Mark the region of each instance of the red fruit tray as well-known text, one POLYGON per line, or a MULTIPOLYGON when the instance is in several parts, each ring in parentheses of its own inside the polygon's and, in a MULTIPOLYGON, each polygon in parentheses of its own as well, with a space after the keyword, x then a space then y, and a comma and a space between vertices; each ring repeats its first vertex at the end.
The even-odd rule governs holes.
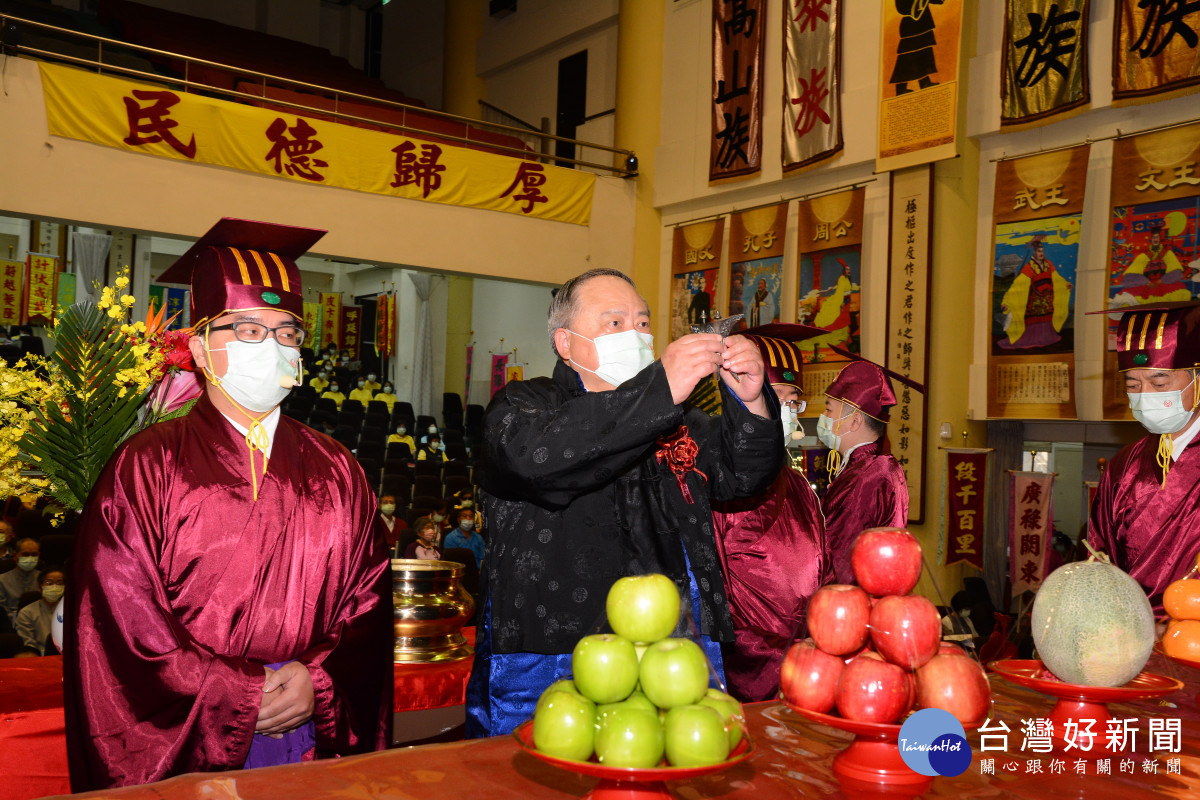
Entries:
POLYGON ((623 768, 607 766, 594 761, 580 762, 557 758, 538 751, 533 745, 533 724, 531 720, 522 723, 512 734, 521 748, 541 761, 572 772, 601 779, 599 783, 583 800, 667 800, 673 798, 662 781, 687 779, 724 770, 748 758, 754 752, 754 745, 748 734, 744 730, 742 739, 726 760, 716 764, 694 767, 623 768))

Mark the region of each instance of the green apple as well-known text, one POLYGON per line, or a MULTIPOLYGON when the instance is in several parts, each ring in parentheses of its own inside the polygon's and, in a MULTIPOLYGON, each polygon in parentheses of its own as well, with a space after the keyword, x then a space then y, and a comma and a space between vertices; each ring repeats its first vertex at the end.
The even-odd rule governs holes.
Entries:
POLYGON ((540 709, 543 703, 552 692, 561 691, 582 696, 582 695, 575 686, 573 681, 570 678, 558 680, 551 684, 541 695, 537 704, 537 708, 540 709))
POLYGON ((699 705, 710 707, 720 713, 729 734, 729 746, 731 751, 737 747, 742 737, 745 719, 741 703, 729 695, 715 688, 709 688, 704 697, 699 701, 699 705))
POLYGON ((609 708, 605 714, 599 717, 594 740, 596 754, 600 763, 606 766, 626 768, 647 768, 657 766, 662 758, 664 750, 663 729, 657 715, 637 707, 618 703, 609 708))
POLYGON ((583 637, 575 647, 571 658, 575 685, 584 696, 598 704, 611 703, 625 699, 635 690, 639 675, 639 665, 633 644, 626 638, 613 634, 597 634, 583 637))
POLYGON ((664 723, 664 744, 668 762, 673 766, 681 767, 702 766, 719 763, 727 759, 730 749, 729 739, 721 713, 710 707, 702 705, 686 705, 672 708, 667 713, 664 723))
POLYGON ((659 709, 648 700, 642 692, 635 691, 628 698, 617 702, 597 705, 597 725, 603 715, 616 708, 632 708, 645 711, 654 714, 658 713, 659 709))
POLYGON ((692 640, 671 638, 659 641, 648 648, 641 662, 639 672, 642 691, 653 704, 661 709, 696 703, 706 694, 709 682, 709 667, 707 659, 701 648, 692 640))
POLYGON ((680 599, 678 590, 671 579, 661 574, 644 575, 624 577, 616 581, 610 589, 606 602, 606 611, 609 623, 614 632, 636 643, 654 643, 670 635, 678 622, 680 610, 680 599))
POLYGON ((575 761, 587 761, 593 752, 596 731, 596 707, 591 701, 579 694, 556 690, 543 695, 534 716, 533 740, 536 750, 555 757, 575 761))

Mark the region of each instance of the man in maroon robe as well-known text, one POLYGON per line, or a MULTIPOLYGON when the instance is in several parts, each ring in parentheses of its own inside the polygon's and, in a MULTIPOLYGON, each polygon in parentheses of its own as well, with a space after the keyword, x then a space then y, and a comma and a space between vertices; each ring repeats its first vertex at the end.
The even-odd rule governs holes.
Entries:
POLYGON ((385 548, 373 537, 374 496, 351 454, 336 442, 280 414, 278 405, 298 378, 303 313, 299 271, 294 263, 324 232, 225 219, 159 279, 192 284, 193 356, 205 379, 205 391, 189 415, 150 427, 118 450, 96 483, 82 516, 74 558, 64 658, 66 729, 72 788, 78 791, 144 783, 187 772, 226 770, 382 749, 389 743, 392 700, 390 579, 385 548))
POLYGON ((854 541, 863 530, 875 527, 905 527, 908 518, 909 496, 904 471, 895 458, 882 449, 891 407, 898 403, 888 374, 921 391, 921 386, 860 358, 844 367, 826 392, 826 408, 818 422, 818 437, 829 450, 830 483, 821 503, 825 518, 826 534, 835 579, 838 584, 856 584, 850 558, 850 551, 854 541))
POLYGON ((1200 448, 1196 444, 1200 426, 1200 389, 1197 385, 1197 368, 1200 364, 1200 304, 1189 302, 1138 307, 1123 314, 1117 330, 1118 369, 1123 375, 1133 415, 1150 434, 1126 446, 1111 460, 1101 478, 1090 512, 1088 542, 1096 549, 1107 553, 1115 565, 1128 572, 1145 590, 1156 611, 1162 612, 1162 593, 1171 582, 1185 576, 1200 549, 1200 514, 1195 500, 1200 483, 1200 448))
MULTIPOLYGON (((804 474, 785 464, 768 490, 754 497, 713 503, 714 526, 736 640, 722 644, 727 688, 739 700, 750 702, 770 699, 779 690, 781 659, 793 640, 812 594, 826 581, 829 573, 824 524, 819 501, 804 474)), ((785 443, 798 432, 794 417, 805 408, 800 383, 802 356, 793 343, 828 331, 804 325, 780 323, 751 328, 741 333, 760 347, 768 380, 780 403, 785 443)))

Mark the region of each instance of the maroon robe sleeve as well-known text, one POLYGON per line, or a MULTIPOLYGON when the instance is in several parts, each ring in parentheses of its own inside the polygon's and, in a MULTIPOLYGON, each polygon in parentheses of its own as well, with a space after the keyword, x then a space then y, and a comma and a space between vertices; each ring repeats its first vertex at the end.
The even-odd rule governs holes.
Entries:
POLYGON ((856 583, 850 561, 850 552, 854 541, 863 530, 875 527, 906 527, 908 518, 909 494, 903 471, 893 456, 878 454, 878 442, 859 447, 851 453, 846 467, 833 479, 822 501, 825 517, 826 533, 835 580, 840 584, 856 583))

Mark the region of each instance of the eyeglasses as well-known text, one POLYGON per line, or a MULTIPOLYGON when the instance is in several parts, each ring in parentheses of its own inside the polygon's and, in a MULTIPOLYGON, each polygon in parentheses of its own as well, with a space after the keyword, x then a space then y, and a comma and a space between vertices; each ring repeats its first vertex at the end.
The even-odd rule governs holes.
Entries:
POLYGON ((789 408, 797 413, 805 412, 807 404, 805 400, 792 400, 785 403, 789 408))
POLYGON ((306 335, 304 329, 292 324, 287 324, 274 328, 268 327, 260 323, 251 321, 240 321, 231 324, 209 327, 209 331, 233 330, 238 341, 249 343, 259 343, 265 341, 268 335, 273 333, 277 342, 282 345, 292 347, 300 347, 304 342, 306 335))

